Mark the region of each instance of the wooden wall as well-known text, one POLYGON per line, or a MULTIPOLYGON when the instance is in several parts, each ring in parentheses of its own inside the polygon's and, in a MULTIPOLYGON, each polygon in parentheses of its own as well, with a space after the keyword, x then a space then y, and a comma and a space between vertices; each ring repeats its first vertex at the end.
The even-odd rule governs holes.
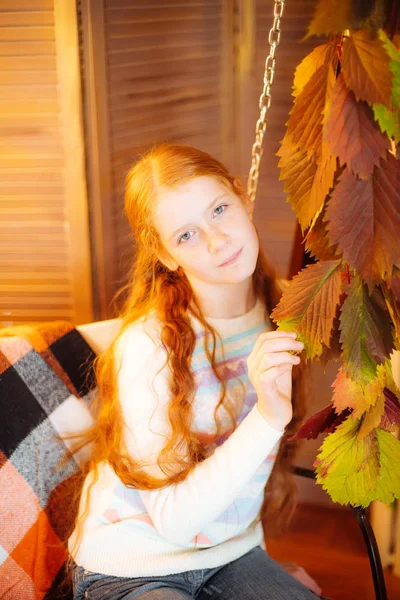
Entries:
MULTIPOLYGON (((0 326, 18 322, 61 318, 80 322, 112 316, 111 299, 127 277, 135 250, 123 211, 124 179, 131 164, 154 143, 167 140, 195 145, 214 154, 246 182, 255 127, 273 9, 273 0, 175 0, 164 3, 154 0, 70 0, 2 0, 0 7, 0 121, 2 144, 0 150, 0 326)), ((274 260, 280 276, 287 275, 293 243, 295 219, 290 206, 286 204, 275 155, 284 131, 292 100, 291 88, 295 66, 316 42, 300 43, 314 5, 313 0, 286 3, 266 137, 255 219, 263 245, 274 260)))

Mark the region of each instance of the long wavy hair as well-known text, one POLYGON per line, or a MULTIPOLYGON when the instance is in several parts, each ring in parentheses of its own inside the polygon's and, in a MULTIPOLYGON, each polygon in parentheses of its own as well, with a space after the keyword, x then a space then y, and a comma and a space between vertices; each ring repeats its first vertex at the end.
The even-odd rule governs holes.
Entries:
MULTIPOLYGON (((118 293, 125 298, 120 313, 121 326, 117 337, 108 349, 101 353, 95 360, 95 373, 97 384, 97 393, 93 408, 95 423, 84 439, 92 443, 91 457, 82 473, 93 472, 92 482, 96 481, 98 464, 106 460, 125 485, 144 490, 152 490, 182 482, 204 457, 202 445, 191 426, 193 419, 192 400, 195 394, 194 376, 191 369, 191 358, 195 347, 196 337, 191 325, 190 314, 203 324, 206 336, 205 348, 213 371, 221 383, 221 395, 214 414, 218 431, 217 410, 222 404, 231 415, 226 398, 226 385, 217 367, 215 356, 216 341, 219 335, 207 321, 188 281, 182 270, 170 271, 159 259, 162 244, 153 223, 153 211, 160 187, 172 189, 199 176, 214 176, 245 202, 246 193, 240 181, 228 173, 223 164, 203 151, 191 147, 163 143, 155 147, 135 164, 126 176, 125 211, 136 240, 136 259, 127 285, 118 293), (161 479, 150 476, 126 450, 123 434, 124 426, 116 381, 116 343, 128 326, 152 312, 161 323, 161 340, 167 351, 168 364, 171 371, 168 415, 171 427, 171 434, 159 456, 158 463, 165 476, 161 479), (177 448, 187 448, 187 456, 183 457, 177 448), (212 348, 208 349, 208 340, 212 340, 212 348)), ((296 496, 291 470, 296 444, 288 440, 304 416, 305 406, 301 367, 295 367, 294 372, 293 395, 294 415, 285 431, 271 476, 266 487, 264 502, 260 516, 265 534, 270 534, 288 523, 295 506, 296 496)), ((255 297, 262 298, 269 315, 282 294, 274 272, 262 251, 260 251, 253 276, 255 297)))

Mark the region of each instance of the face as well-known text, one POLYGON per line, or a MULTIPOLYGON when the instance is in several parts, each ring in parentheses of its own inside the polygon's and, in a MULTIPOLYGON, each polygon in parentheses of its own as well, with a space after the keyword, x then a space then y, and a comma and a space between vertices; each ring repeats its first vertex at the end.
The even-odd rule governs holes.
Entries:
POLYGON ((244 202, 218 179, 206 176, 201 176, 173 189, 164 188, 159 195, 154 214, 154 223, 159 235, 164 251, 160 259, 171 271, 181 267, 195 291, 211 290, 217 286, 228 284, 238 284, 251 277, 255 269, 259 248, 258 236, 250 218, 253 209, 251 202, 244 202))

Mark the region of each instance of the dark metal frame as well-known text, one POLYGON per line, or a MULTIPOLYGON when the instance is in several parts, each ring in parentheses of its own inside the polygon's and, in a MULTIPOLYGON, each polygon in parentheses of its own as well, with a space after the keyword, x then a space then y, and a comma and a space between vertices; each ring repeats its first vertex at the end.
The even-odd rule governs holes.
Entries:
MULTIPOLYGON (((379 551, 374 533, 367 515, 366 509, 359 507, 352 507, 352 508, 356 515, 358 523, 362 532, 368 553, 373 580, 376 600, 387 600, 387 593, 382 564, 379 551)), ((293 468, 295 474, 306 478, 315 480, 316 476, 313 470, 306 468, 297 466, 293 468)))

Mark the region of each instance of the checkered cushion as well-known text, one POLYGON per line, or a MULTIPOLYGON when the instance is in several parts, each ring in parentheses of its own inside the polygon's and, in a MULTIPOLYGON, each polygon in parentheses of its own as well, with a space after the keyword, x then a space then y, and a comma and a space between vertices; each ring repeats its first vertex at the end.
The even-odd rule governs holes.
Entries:
POLYGON ((70 590, 66 595, 64 583, 64 565, 67 554, 64 543, 73 519, 72 500, 75 494, 79 470, 79 461, 84 458, 85 451, 60 463, 72 441, 63 441, 58 438, 84 428, 92 423, 87 404, 94 389, 94 381, 91 367, 95 354, 74 327, 67 322, 52 322, 33 326, 21 326, 0 331, 0 587, 2 600, 35 600, 73 597, 70 590))

